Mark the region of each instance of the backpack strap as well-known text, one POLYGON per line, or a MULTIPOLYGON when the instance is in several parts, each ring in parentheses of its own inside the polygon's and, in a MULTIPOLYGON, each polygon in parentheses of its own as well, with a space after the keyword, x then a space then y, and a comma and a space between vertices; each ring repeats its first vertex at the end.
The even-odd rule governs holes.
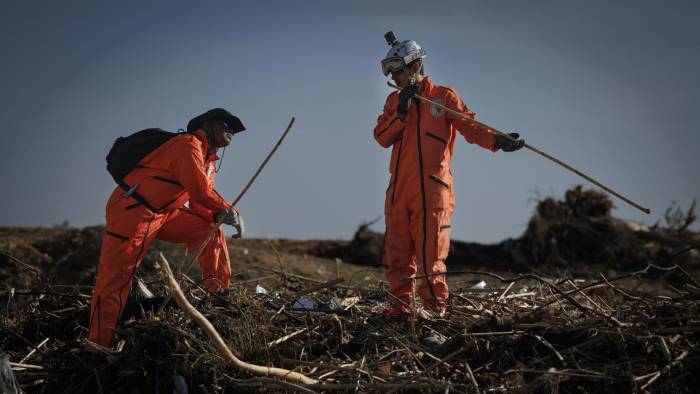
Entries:
POLYGON ((121 188, 125 191, 124 196, 133 198, 141 204, 155 214, 159 210, 154 207, 139 193, 135 190, 138 188, 138 184, 133 185, 135 186, 130 186, 122 180, 118 181, 118 183, 121 188))
MULTIPOLYGON (((139 205, 142 205, 153 213, 157 213, 161 209, 166 207, 181 197, 184 191, 180 193, 177 197, 160 208, 157 208, 150 204, 146 198, 137 191, 139 184, 130 185, 113 175, 120 188, 124 190, 123 197, 131 197, 139 203, 135 204, 129 206, 129 209, 133 208, 139 205)), ((182 187, 179 182, 158 176, 154 176, 153 178, 158 180, 176 185, 182 187)), ((188 134, 200 138, 197 134, 179 129, 174 137, 177 137, 188 134)), ((149 168, 147 167, 136 163, 132 168, 149 168)), ((109 164, 108 169, 109 171, 109 164)))

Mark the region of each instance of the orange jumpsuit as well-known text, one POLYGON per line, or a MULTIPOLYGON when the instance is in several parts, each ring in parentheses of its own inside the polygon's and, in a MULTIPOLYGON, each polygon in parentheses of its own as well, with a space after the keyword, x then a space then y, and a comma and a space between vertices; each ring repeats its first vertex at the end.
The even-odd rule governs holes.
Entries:
MULTIPOLYGON (((472 124, 430 104, 412 102, 403 121, 397 114, 398 92, 393 92, 388 96, 383 113, 379 117, 373 135, 382 148, 392 147, 390 166, 391 178, 386 192, 385 209, 386 228, 383 257, 391 292, 399 301, 411 306, 412 291, 418 266, 422 275, 447 272, 444 262, 448 254, 450 238, 450 220, 454 207, 454 197, 452 177, 450 166, 457 130, 461 133, 469 143, 475 143, 494 152, 494 134, 491 130, 472 124)), ((434 85, 429 77, 423 77, 420 95, 474 119, 476 114, 469 110, 455 91, 449 87, 434 85)), ((444 275, 435 275, 421 281, 418 291, 424 306, 431 309, 442 309, 448 296, 448 288, 444 275)))
MULTIPOLYGON (((109 346, 111 342, 111 330, 116 325, 129 294, 132 276, 154 239, 185 244, 189 251, 194 251, 205 241, 214 226, 213 213, 229 208, 232 204, 220 196, 214 189, 216 154, 208 154, 208 143, 204 131, 198 130, 193 133, 184 134, 171 139, 146 156, 123 180, 129 185, 139 184, 137 191, 157 212, 152 211, 140 203, 132 196, 125 197, 125 190, 117 186, 107 203, 105 232, 103 236, 97 276, 91 304, 89 340, 104 346, 109 346), (189 209, 183 205, 189 201, 189 209)), ((205 287, 211 290, 228 287, 230 283, 230 262, 223 231, 219 230, 218 234, 203 250, 199 258, 205 287)))

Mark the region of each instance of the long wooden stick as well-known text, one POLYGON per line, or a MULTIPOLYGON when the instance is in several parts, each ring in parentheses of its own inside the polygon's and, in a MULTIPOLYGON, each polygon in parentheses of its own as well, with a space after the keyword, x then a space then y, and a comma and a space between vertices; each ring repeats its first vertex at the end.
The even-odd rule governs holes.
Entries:
MULTIPOLYGON (((233 202, 231 206, 235 206, 242 198, 256 179, 262 170, 274 154, 285 138, 290 130, 296 118, 292 117, 286 129, 273 148, 261 164, 255 173, 233 202)), ((187 274, 205 247, 214 237, 222 223, 221 219, 220 219, 210 233, 208 237, 200 246, 194 254, 189 258, 189 262, 184 262, 180 267, 185 266, 184 273, 187 274)))
POLYGON ((164 255, 158 252, 158 261, 164 278, 168 284, 174 297, 180 308, 192 318, 205 332, 221 356, 237 368, 259 375, 278 377, 290 381, 305 384, 316 384, 318 381, 296 372, 281 368, 261 366, 245 362, 236 357, 236 356, 226 344, 214 327, 201 313, 188 302, 177 282, 164 255))
MULTIPOLYGON (((647 214, 648 214, 652 211, 648 208, 643 207, 620 194, 594 179, 578 170, 572 166, 552 156, 539 149, 532 146, 526 143, 524 147, 550 160, 571 171, 620 199, 647 214)), ((492 130, 498 134, 514 140, 510 135, 478 120, 472 119, 463 114, 449 108, 444 105, 431 100, 417 94, 413 96, 424 102, 431 104, 444 110, 462 119, 478 125, 492 130)), ((387 82, 388 85, 394 89, 401 90, 401 88, 391 82, 387 82)))

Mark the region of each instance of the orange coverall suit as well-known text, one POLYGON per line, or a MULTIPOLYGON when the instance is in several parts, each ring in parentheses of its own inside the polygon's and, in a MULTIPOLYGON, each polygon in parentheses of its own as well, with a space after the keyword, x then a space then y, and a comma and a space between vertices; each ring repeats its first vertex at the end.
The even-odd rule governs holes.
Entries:
MULTIPOLYGON (((494 134, 491 130, 472 124, 430 104, 412 102, 403 121, 399 118, 397 108, 399 93, 394 91, 387 98, 383 114, 379 115, 373 136, 382 147, 392 147, 390 166, 391 178, 386 192, 385 211, 386 231, 384 245, 384 263, 387 267, 386 277, 390 283, 391 293, 401 302, 410 306, 415 278, 418 266, 422 275, 446 272, 445 260, 448 254, 450 239, 450 220, 454 207, 453 181, 450 166, 456 135, 455 130, 459 131, 469 143, 475 143, 494 152, 494 134)), ((457 93, 449 87, 434 85, 429 77, 423 77, 419 94, 474 119, 476 114, 467 108, 457 93)), ((448 288, 444 275, 435 275, 422 280, 418 290, 424 306, 431 309, 441 309, 448 297, 448 288)))
MULTIPOLYGON (((91 304, 89 340, 104 346, 109 346, 111 342, 111 330, 116 325, 129 294, 132 276, 154 239, 185 244, 189 251, 194 251, 205 241, 214 226, 213 213, 229 208, 232 204, 220 196, 214 189, 216 154, 208 154, 208 143, 204 131, 198 130, 194 132, 174 137, 146 156, 124 179, 127 185, 139 184, 138 191, 157 212, 152 211, 135 200, 133 196, 125 197, 125 191, 119 187, 114 190, 107 204, 105 232, 103 236, 97 276, 91 304), (189 200, 189 209, 183 206, 189 200)), ((223 231, 219 230, 218 234, 203 250, 199 258, 205 287, 212 291, 230 286, 230 262, 223 231)))

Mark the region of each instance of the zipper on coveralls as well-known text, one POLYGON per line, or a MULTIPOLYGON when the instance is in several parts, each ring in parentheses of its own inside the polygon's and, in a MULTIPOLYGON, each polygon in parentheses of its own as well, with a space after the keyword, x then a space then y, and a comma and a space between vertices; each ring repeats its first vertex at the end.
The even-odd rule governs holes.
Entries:
POLYGON ((394 184, 390 187, 393 187, 392 194, 391 203, 392 207, 394 205, 396 188, 398 182, 399 170, 399 165, 400 159, 403 143, 403 138, 399 141, 399 145, 400 144, 395 167, 393 183, 394 184))
POLYGON ((423 216, 422 260, 423 270, 426 276, 425 280, 427 281, 435 306, 438 307, 438 300, 435 293, 427 270, 426 254, 427 238, 427 206, 425 189, 422 150, 420 126, 420 107, 421 103, 416 100, 415 101, 417 112, 417 137, 420 172, 423 216))

